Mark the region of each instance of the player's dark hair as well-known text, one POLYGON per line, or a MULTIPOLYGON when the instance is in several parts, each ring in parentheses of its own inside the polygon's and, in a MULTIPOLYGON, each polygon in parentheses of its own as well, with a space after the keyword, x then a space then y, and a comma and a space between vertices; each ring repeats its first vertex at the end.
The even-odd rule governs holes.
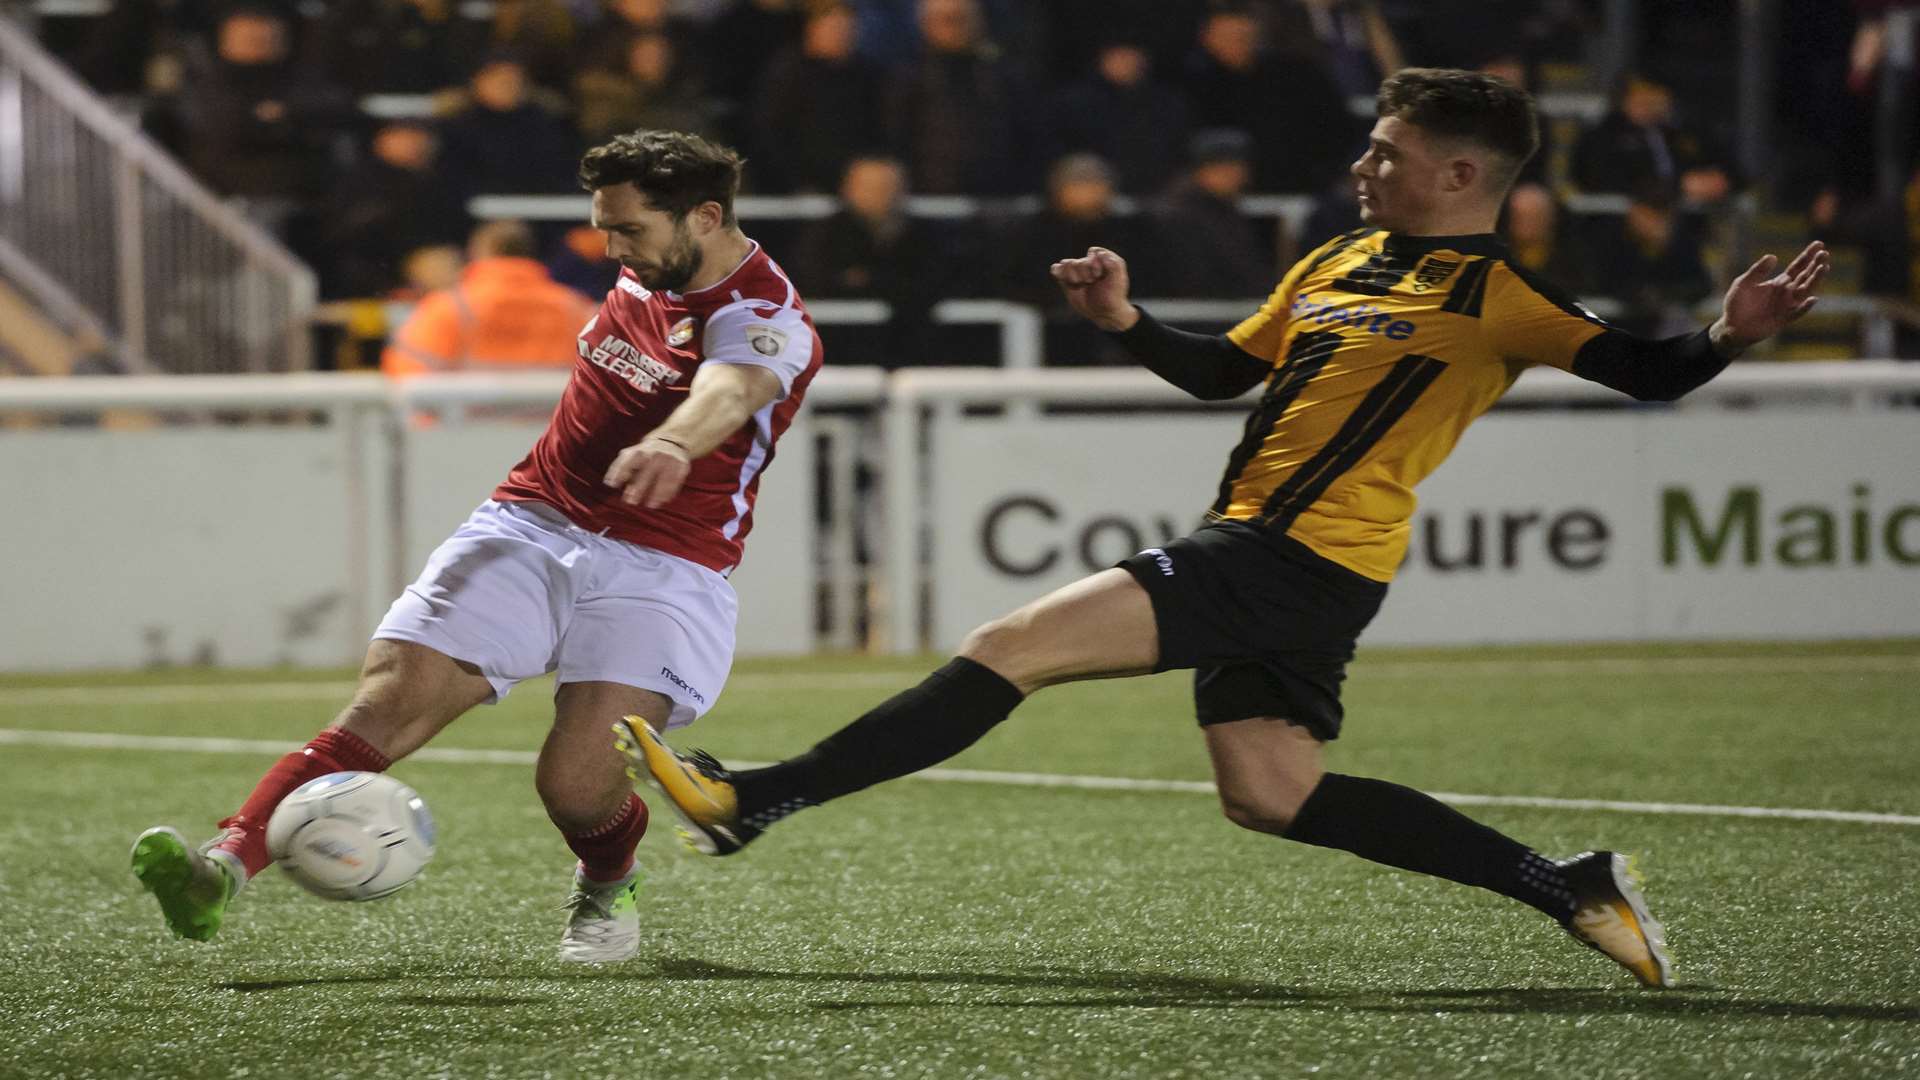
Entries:
POLYGON ((651 206, 679 219, 706 201, 720 204, 726 225, 735 223, 733 205, 739 186, 744 159, 733 150, 691 133, 665 130, 641 130, 619 136, 586 152, 581 161, 578 175, 581 186, 590 191, 631 182, 651 206))
POLYGON ((1524 90, 1500 78, 1480 72, 1454 69, 1404 68, 1382 82, 1376 98, 1379 117, 1396 117, 1435 135, 1465 139, 1500 156, 1505 167, 1494 176, 1501 191, 1510 186, 1522 166, 1539 148, 1539 129, 1533 97, 1524 90))

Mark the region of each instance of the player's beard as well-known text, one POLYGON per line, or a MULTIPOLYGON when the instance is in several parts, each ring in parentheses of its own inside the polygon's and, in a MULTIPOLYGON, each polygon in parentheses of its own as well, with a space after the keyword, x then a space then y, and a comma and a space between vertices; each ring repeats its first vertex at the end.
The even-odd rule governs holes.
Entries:
POLYGON ((682 292, 697 273, 701 260, 700 251, 684 218, 675 224, 671 241, 659 264, 643 263, 622 259, 623 264, 636 275, 644 286, 654 291, 682 292))

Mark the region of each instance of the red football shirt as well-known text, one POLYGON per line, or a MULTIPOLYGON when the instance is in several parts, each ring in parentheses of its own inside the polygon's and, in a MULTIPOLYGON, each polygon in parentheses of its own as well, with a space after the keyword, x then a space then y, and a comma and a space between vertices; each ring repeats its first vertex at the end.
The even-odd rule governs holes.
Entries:
POLYGON ((547 430, 491 497, 504 501, 536 501, 553 507, 578 526, 699 563, 724 574, 739 564, 760 480, 822 360, 821 341, 793 285, 756 242, 747 257, 721 283, 683 295, 648 290, 626 269, 577 340, 578 355, 569 382, 547 430), (602 480, 615 455, 661 425, 685 397, 697 368, 706 363, 751 364, 777 373, 784 392, 709 454, 694 461, 685 484, 672 500, 655 510, 627 504, 602 480))

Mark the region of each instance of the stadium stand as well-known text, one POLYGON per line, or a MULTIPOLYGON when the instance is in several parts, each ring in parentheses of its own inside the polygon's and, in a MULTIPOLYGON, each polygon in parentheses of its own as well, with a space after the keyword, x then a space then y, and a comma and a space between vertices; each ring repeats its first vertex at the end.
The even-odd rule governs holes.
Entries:
MULTIPOLYGON (((1061 159, 1094 153, 1110 172, 1109 232, 1176 236, 1199 213, 1219 236, 1218 206, 1196 201, 1189 135, 1239 131, 1252 182, 1238 199, 1249 243, 1232 245, 1233 278, 1273 277, 1295 253, 1351 220, 1341 180, 1367 128, 1372 81, 1399 64, 1479 66, 1530 86, 1543 102, 1544 145, 1516 207, 1529 261, 1642 328, 1669 322, 1719 286, 1747 253, 1819 235, 1837 245, 1833 298, 1771 356, 1831 356, 1837 351, 1914 355, 1913 211, 1910 50, 1887 45, 1913 26, 1898 4, 1859 0, 1839 19, 1781 10, 1762 151, 1741 142, 1737 50, 1702 46, 1737 34, 1731 8, 1697 5, 1290 0, 1021 4, 975 0, 307 0, 201 5, 155 0, 39 0, 16 5, 41 42, 240 212, 268 229, 319 276, 318 366, 362 364, 414 296, 407 266, 464 235, 474 217, 530 217, 557 272, 593 276, 578 227, 584 200, 562 197, 533 214, 516 197, 565 193, 572 154, 616 129, 664 124, 708 132, 748 152, 748 224, 772 248, 799 262, 803 243, 818 251, 824 218, 850 224, 836 193, 855 158, 894 157, 906 166, 906 219, 942 269, 937 296, 1034 301, 1006 261, 1043 237, 1077 241, 1085 229, 1040 229, 1059 208, 1044 195, 1061 159), (1749 175, 1754 152, 1769 161, 1765 175, 1749 175)), ((851 337, 836 359, 897 365, 948 360, 920 327, 851 337)), ((845 279, 811 284, 813 293, 924 310, 931 300, 860 291, 845 279)), ((1050 333, 1048 363, 1100 363, 1097 341, 1050 333)), ((1221 297, 1170 269, 1153 293, 1221 297)), ((958 354, 990 359, 996 337, 958 333, 958 354)))

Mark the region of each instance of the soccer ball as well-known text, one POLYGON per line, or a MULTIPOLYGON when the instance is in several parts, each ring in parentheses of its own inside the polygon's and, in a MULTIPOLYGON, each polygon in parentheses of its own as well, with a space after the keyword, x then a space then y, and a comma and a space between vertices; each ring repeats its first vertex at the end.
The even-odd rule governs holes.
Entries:
POLYGON ((287 796, 274 810, 265 835, 270 854, 298 884, 325 899, 363 901, 387 896, 416 880, 435 851, 435 827, 428 809, 414 790, 388 775, 365 772, 337 772, 309 781, 287 796))

